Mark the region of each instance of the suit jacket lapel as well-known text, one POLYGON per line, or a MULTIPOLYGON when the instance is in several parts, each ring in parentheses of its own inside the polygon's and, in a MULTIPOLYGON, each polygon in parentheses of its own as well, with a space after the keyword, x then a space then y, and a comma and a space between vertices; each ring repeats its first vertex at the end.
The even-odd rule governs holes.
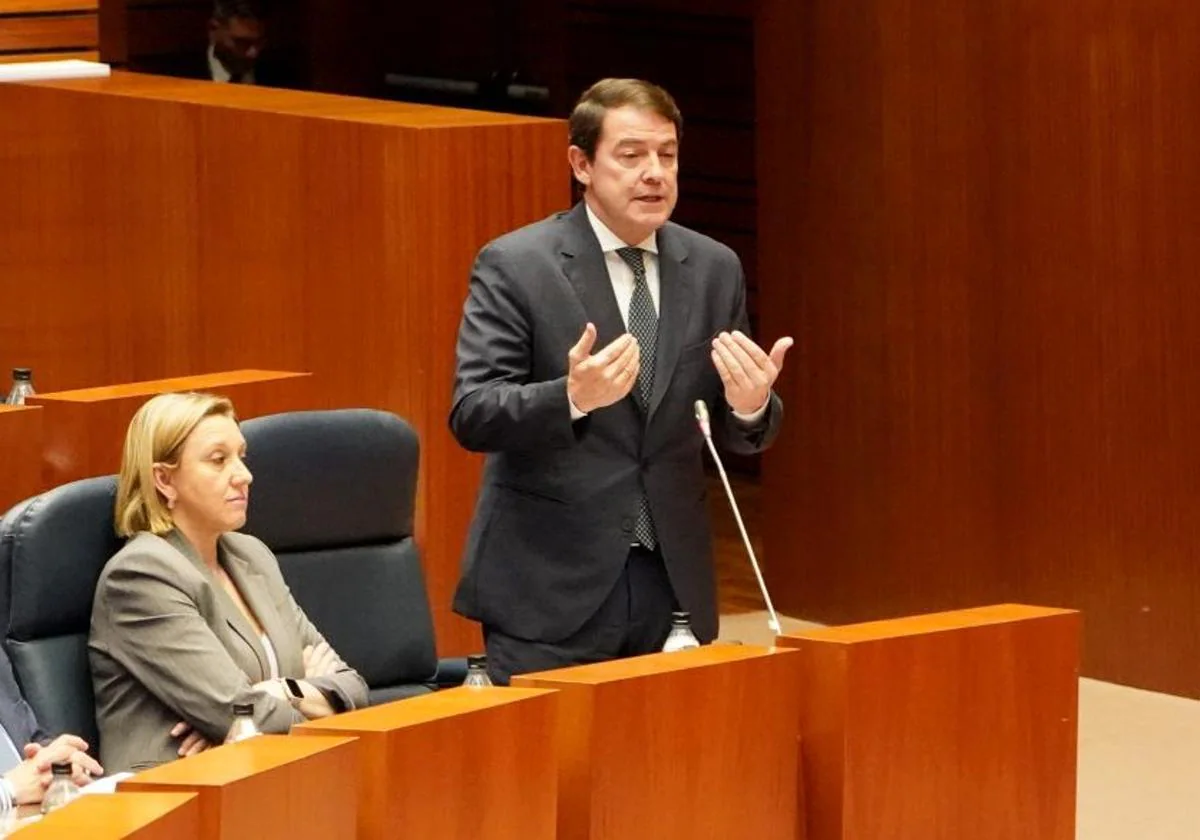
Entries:
MULTIPOLYGON (((215 593, 217 603, 226 622, 232 631, 250 648, 260 668, 260 679, 265 679, 269 676, 270 670, 264 649, 253 628, 218 580, 213 577, 211 571, 185 537, 177 531, 172 531, 167 535, 166 539, 208 577, 215 593)), ((246 595, 245 587, 234 572, 228 567, 236 564, 227 564, 226 569, 234 580, 244 598, 258 616, 258 611, 251 600, 246 595)), ((219 543, 219 558, 224 552, 223 544, 219 543)))
MULTIPOLYGON (((239 592, 272 643, 281 675, 289 671, 290 651, 287 644, 289 639, 272 602, 264 578, 252 568, 244 558, 227 548, 223 539, 221 545, 225 561, 224 566, 237 587, 239 592)), ((252 646, 263 667, 264 678, 270 676, 270 667, 264 650, 252 627, 239 610, 233 604, 236 617, 253 638, 252 646)))
POLYGON ((595 324, 597 331, 595 350, 601 349, 626 331, 607 270, 604 255, 588 221, 584 204, 580 202, 564 218, 564 232, 561 250, 564 272, 582 304, 588 320, 595 324))
POLYGON ((650 419, 661 403, 670 384, 673 373, 680 356, 693 302, 694 292, 690 268, 686 262, 687 252, 671 233, 670 228, 664 226, 657 236, 660 289, 659 318, 654 384, 647 414, 650 419))

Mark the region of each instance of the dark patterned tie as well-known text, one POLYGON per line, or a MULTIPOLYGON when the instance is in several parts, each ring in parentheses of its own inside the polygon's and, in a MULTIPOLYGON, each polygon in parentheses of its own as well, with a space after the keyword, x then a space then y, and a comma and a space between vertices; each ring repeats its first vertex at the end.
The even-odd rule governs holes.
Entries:
MULTIPOLYGON (((634 288, 628 312, 628 330, 638 342, 640 353, 640 367, 634 393, 638 403, 644 412, 648 409, 653 389, 658 325, 658 316, 648 287, 642 248, 625 247, 617 250, 617 254, 630 266, 634 276, 634 288)), ((634 536, 645 548, 653 550, 657 544, 656 533, 647 498, 643 494, 639 501, 639 508, 634 527, 634 536)))
POLYGON ((634 276, 634 288, 628 312, 628 329, 638 342, 640 351, 640 369, 634 392, 643 411, 648 407, 653 389, 658 320, 647 282, 642 249, 628 247, 618 249, 617 253, 630 267, 634 276))

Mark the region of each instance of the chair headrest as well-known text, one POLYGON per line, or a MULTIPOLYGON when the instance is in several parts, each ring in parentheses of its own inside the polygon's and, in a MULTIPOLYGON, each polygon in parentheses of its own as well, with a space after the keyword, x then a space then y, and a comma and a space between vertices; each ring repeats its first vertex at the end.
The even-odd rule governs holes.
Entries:
POLYGON ((247 442, 248 464, 254 477, 245 532, 260 538, 276 552, 322 549, 400 540, 412 534, 419 455, 419 439, 409 424, 392 413, 366 409, 281 413, 245 421, 241 427, 247 442))
POLYGON ((94 591, 104 565, 124 544, 114 531, 116 477, 106 476, 68 483, 14 506, 0 521, 0 603, 10 609, 4 634, 8 639, 24 640, 88 632, 94 591))

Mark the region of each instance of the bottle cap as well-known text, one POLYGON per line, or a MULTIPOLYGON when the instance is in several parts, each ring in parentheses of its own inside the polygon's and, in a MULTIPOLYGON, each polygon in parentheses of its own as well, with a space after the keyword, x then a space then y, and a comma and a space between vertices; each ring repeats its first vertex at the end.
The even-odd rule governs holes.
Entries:
POLYGON ((243 716, 253 715, 254 709, 253 704, 245 703, 235 703, 233 706, 233 711, 234 715, 243 716))
POLYGON ((64 775, 72 775, 72 764, 69 762, 55 762, 51 764, 52 774, 57 776, 64 775))
POLYGON ((27 368, 19 367, 13 369, 12 374, 14 379, 23 380, 30 380, 32 376, 32 368, 27 368))
POLYGON ((466 656, 468 667, 482 667, 486 666, 487 658, 485 654, 474 654, 466 656))
POLYGON ((672 622, 678 624, 682 623, 686 624, 690 622, 690 613, 686 611, 676 611, 672 613, 672 622))

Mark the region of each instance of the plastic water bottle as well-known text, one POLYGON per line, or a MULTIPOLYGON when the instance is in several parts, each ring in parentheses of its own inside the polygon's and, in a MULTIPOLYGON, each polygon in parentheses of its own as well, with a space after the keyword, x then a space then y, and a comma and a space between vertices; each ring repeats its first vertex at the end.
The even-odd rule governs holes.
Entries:
POLYGON ((462 686, 473 688, 491 687, 493 684, 487 672, 487 660, 485 655, 468 655, 467 660, 467 674, 462 686))
POLYGON ((68 762, 57 762, 52 765, 52 780, 44 795, 41 807, 41 814, 47 814, 69 803, 80 796, 80 790, 72 778, 72 764, 68 762))
POLYGON ((674 652, 687 649, 697 648, 701 645, 690 628, 690 614, 685 611, 672 612, 672 627, 662 649, 663 652, 674 652))
POLYGON ((256 725, 253 718, 254 709, 252 704, 240 704, 233 704, 234 720, 223 743, 229 744, 234 743, 258 736, 262 734, 256 725))
POLYGON ((30 368, 14 368, 12 373, 13 379, 12 387, 5 400, 7 405, 24 405, 27 397, 34 396, 35 392, 32 383, 32 372, 30 368))

